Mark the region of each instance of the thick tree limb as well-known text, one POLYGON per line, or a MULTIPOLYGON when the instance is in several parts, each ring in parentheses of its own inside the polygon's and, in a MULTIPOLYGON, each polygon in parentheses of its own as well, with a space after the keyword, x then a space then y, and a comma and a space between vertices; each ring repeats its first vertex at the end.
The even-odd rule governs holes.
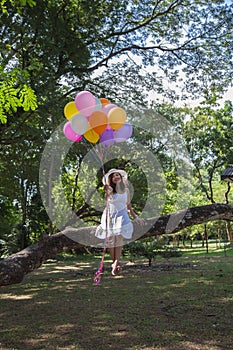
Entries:
MULTIPOLYGON (((76 228, 68 227, 64 230, 51 236, 46 237, 36 243, 17 253, 12 255, 5 259, 0 259, 0 286, 13 284, 21 282, 25 275, 40 267, 46 260, 53 257, 64 250, 77 248, 83 246, 78 241, 85 237, 88 246, 96 246, 99 241, 94 235, 96 227, 76 228)), ((134 224, 134 239, 139 239, 156 235, 161 235, 167 233, 175 233, 187 227, 215 220, 222 220, 233 221, 233 206, 226 204, 212 204, 210 205, 194 207, 169 214, 147 219, 144 227, 134 224)))

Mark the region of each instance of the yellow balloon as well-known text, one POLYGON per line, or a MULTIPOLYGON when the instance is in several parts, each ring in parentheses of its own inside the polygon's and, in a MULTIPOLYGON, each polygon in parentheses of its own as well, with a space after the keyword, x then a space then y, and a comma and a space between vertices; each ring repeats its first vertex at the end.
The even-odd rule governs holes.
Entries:
POLYGON ((78 109, 77 109, 74 101, 67 103, 64 108, 64 113, 65 117, 69 120, 72 119, 72 118, 74 115, 79 113, 78 109))
POLYGON ((99 139, 99 135, 91 128, 89 122, 88 124, 88 129, 83 135, 86 139, 88 141, 95 144, 96 143, 97 143, 99 139))
POLYGON ((108 114, 109 125, 111 126, 113 130, 117 130, 118 129, 122 126, 123 126, 126 120, 126 114, 125 110, 119 107, 115 107, 110 110, 108 114))

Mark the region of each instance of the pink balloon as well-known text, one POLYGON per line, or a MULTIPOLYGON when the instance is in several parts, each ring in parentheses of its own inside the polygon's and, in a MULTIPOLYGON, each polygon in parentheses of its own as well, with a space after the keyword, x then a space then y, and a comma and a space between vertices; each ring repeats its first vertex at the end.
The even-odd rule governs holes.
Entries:
POLYGON ((108 104, 104 106, 102 110, 107 116, 108 114, 108 112, 112 109, 116 107, 118 107, 114 104, 108 104))
POLYGON ((70 121, 69 121, 65 123, 63 128, 63 132, 66 137, 70 140, 75 142, 79 142, 82 138, 82 136, 75 133, 72 128, 71 125, 70 121))
POLYGON ((96 106, 96 100, 94 96, 91 92, 87 91, 83 91, 79 93, 78 93, 75 98, 75 103, 76 107, 81 114, 87 117, 88 116, 95 110, 96 106))

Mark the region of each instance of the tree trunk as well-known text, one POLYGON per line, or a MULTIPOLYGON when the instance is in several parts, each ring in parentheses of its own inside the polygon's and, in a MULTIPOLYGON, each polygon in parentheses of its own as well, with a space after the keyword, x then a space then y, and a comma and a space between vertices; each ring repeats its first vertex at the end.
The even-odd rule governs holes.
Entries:
POLYGON ((23 179, 21 179, 21 203, 22 217, 20 231, 20 249, 24 249, 27 245, 26 240, 27 242, 26 235, 26 223, 27 215, 26 211, 27 203, 27 192, 28 188, 27 185, 27 181, 23 179))
POLYGON ((203 232, 202 234, 201 232, 202 242, 202 248, 204 248, 205 244, 205 232, 203 232))
POLYGON ((229 242, 233 242, 232 232, 230 228, 229 229, 229 224, 230 223, 226 222, 226 229, 228 240, 229 242))
POLYGON ((227 191, 225 193, 226 204, 229 204, 229 201, 228 196, 231 189, 231 187, 230 182, 227 182, 227 191))
MULTIPOLYGON (((78 248, 82 246, 80 243, 77 243, 79 236, 81 241, 89 239, 87 246, 95 246, 100 242, 95 236, 96 227, 88 227, 76 229, 68 226, 65 230, 51 236, 46 236, 36 243, 28 247, 23 250, 4 259, 0 259, 0 286, 13 284, 21 282, 25 275, 40 267, 46 260, 53 257, 64 250, 78 248)), ((233 206, 225 204, 210 204, 212 205, 201 206, 183 210, 170 214, 152 218, 146 220, 143 227, 134 222, 134 234, 133 239, 136 240, 143 238, 159 235, 178 232, 187 227, 215 220, 222 220, 233 221, 233 206)))
POLYGON ((193 248, 193 239, 194 238, 190 237, 190 248, 193 248))
POLYGON ((208 255, 208 237, 207 226, 205 223, 204 228, 204 234, 206 245, 206 252, 208 255))
POLYGON ((186 234, 183 234, 182 237, 182 247, 185 248, 185 242, 186 234))

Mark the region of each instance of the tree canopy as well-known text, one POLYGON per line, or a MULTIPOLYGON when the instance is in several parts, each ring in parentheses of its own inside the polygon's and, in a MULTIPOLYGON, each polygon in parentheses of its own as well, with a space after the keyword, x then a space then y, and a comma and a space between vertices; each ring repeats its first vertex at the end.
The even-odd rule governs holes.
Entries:
POLYGON ((134 104, 139 90, 143 102, 143 93, 152 89, 168 93, 164 81, 177 81, 177 87, 181 86, 179 73, 183 71, 186 76, 186 91, 193 93, 214 85, 219 88, 226 86, 231 82, 232 64, 231 42, 232 38, 232 7, 226 1, 174 0, 148 1, 144 2, 134 1, 93 1, 90 7, 88 1, 36 1, 6 2, 5 9, 1 16, 2 23, 1 38, 1 65, 4 69, 11 70, 17 68, 28 74, 28 84, 36 93, 40 102, 46 100, 46 105, 51 108, 52 102, 84 87, 99 94, 111 95, 113 99, 120 99, 128 92, 134 104), (48 89, 54 93, 47 95, 48 89), (101 67, 101 74, 97 73, 101 67), (151 69, 145 72, 146 67, 151 69))
MULTIPOLYGON (((188 151, 190 159, 194 166, 195 195, 190 198, 190 205, 195 206, 224 201, 225 184, 218 183, 221 169, 231 162, 232 116, 232 104, 229 100, 223 107, 218 106, 218 99, 231 83, 232 69, 232 7, 228 1, 174 0, 143 1, 97 0, 90 2, 86 0, 37 0, 1 0, 0 5, 1 11, 0 48, 0 146, 1 150, 0 171, 0 206, 3 219, 0 228, 0 253, 5 256, 38 241, 40 237, 57 231, 46 212, 40 196, 39 171, 42 153, 51 136, 64 121, 63 108, 81 90, 91 90, 95 95, 109 98, 112 102, 125 107, 132 123, 136 125, 131 141, 140 143, 157 158, 160 165, 155 171, 158 181, 157 187, 151 189, 161 205, 161 215, 178 210, 177 201, 180 186, 177 175, 177 166, 172 153, 172 141, 176 139, 177 147, 176 151, 181 162, 184 149, 188 151), (204 102, 196 109, 189 106, 179 108, 174 106, 174 100, 201 96, 204 102), (165 192, 158 190, 160 184, 167 182, 165 192), (177 134, 183 139, 179 146, 177 134), (168 120, 163 125, 162 118, 168 120)), ((79 170, 87 150, 80 144, 74 143, 67 154, 62 172, 62 181, 69 204, 73 211, 92 225, 98 223, 100 211, 87 204, 80 191, 86 184, 80 180, 79 170)), ((136 209, 139 213, 147 197, 147 186, 143 170, 128 159, 121 157, 106 165, 125 167, 139 190, 133 199, 136 209)), ((59 202, 60 189, 57 184, 53 200, 54 206, 59 202)), ((97 191, 101 183, 101 174, 97 173, 97 191)), ((140 157, 140 150, 135 150, 135 156, 140 157)), ((144 160, 147 168, 152 166, 144 160)))

